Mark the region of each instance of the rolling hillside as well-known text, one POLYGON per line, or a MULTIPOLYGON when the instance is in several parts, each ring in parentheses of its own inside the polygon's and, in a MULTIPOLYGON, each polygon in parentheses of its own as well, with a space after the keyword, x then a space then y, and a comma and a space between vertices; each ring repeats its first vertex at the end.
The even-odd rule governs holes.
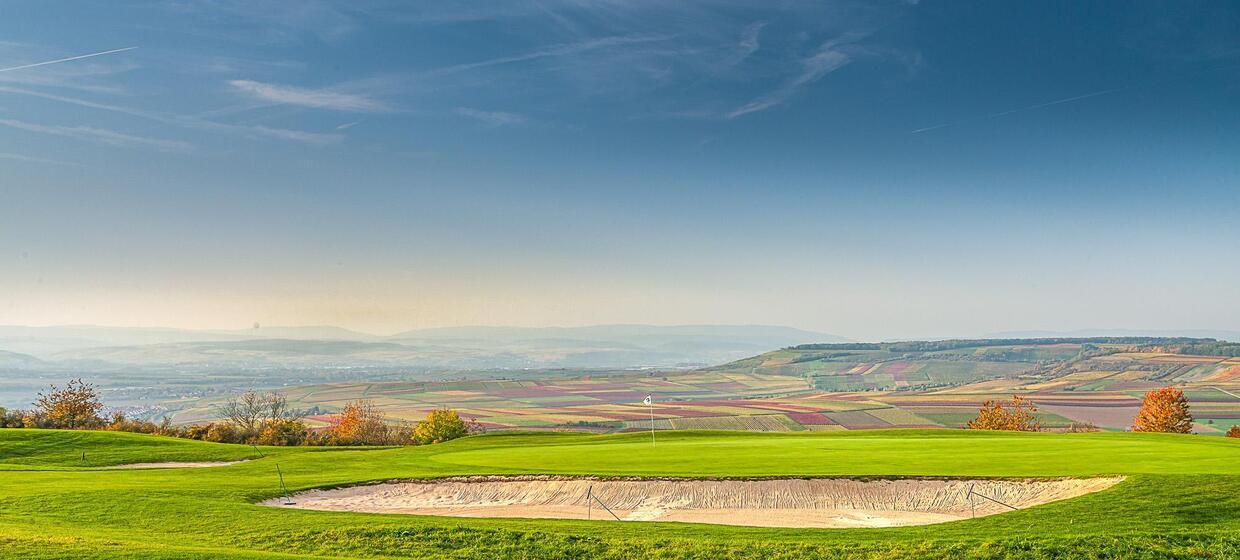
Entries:
MULTIPOLYGON (((588 372, 567 370, 503 374, 485 380, 356 382, 291 387, 283 390, 295 407, 316 411, 311 422, 327 422, 327 415, 353 400, 367 398, 393 419, 415 421, 438 407, 450 407, 490 429, 572 428, 604 432, 644 430, 655 429, 708 429, 762 431, 829 431, 903 427, 958 427, 974 416, 981 403, 1018 394, 1032 399, 1041 409, 1041 420, 1048 429, 1065 429, 1076 423, 1119 432, 1130 426, 1144 391, 1174 383, 1187 390, 1200 434, 1221 434, 1240 418, 1240 358, 1174 353, 1199 349, 1228 350, 1206 340, 1109 338, 1082 340, 1047 339, 1012 341, 983 340, 886 343, 813 344, 779 350, 699 371, 588 372), (653 408, 641 404, 646 394, 654 398, 653 408)), ((191 423, 212 419, 219 398, 177 403, 176 422, 191 423)))
POLYGON ((755 326, 680 326, 610 325, 564 328, 470 327, 408 331, 392 336, 371 335, 333 327, 266 327, 237 331, 201 331, 92 327, 0 327, 0 364, 0 406, 26 406, 41 386, 81 375, 104 388, 112 405, 145 406, 162 400, 204 397, 254 388, 266 388, 349 381, 425 381, 441 379, 490 379, 534 369, 687 369, 734 360, 772 348, 838 337, 783 327, 755 326))

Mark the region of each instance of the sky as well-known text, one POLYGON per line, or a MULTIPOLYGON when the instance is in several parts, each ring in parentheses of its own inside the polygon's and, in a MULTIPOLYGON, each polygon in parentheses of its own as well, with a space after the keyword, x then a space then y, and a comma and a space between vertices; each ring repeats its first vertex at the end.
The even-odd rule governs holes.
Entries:
POLYGON ((523 0, 454 2, 6 1, 0 5, 0 324, 89 324, 199 328, 329 324, 379 333, 451 325, 780 324, 862 339, 962 336, 1015 330, 1240 328, 1240 4, 1224 2, 770 1, 523 0))

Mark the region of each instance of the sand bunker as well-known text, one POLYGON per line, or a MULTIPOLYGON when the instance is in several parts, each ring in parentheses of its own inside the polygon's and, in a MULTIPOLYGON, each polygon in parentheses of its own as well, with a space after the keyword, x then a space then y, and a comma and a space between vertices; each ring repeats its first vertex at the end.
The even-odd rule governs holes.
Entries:
POLYGON ((245 461, 229 461, 225 462, 169 462, 147 463, 134 463, 117 465, 102 467, 105 469, 159 469, 182 468, 190 468, 213 467, 226 466, 240 463, 245 461))
POLYGON ((996 480, 916 479, 875 480, 821 479, 702 480, 698 479, 601 479, 529 476, 525 477, 475 477, 388 483, 303 492, 292 496, 293 505, 284 504, 285 498, 267 500, 264 505, 320 510, 472 517, 502 517, 656 521, 673 521, 769 527, 886 527, 930 524, 995 514, 1073 497, 1109 488, 1123 478, 996 480), (606 504, 615 517, 599 504, 606 504))

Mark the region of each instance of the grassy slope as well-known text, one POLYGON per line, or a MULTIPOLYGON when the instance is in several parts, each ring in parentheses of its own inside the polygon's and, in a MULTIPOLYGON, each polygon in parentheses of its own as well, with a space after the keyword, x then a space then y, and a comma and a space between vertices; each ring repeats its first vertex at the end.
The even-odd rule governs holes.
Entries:
POLYGON ((597 436, 558 434, 486 436, 422 448, 355 450, 263 449, 267 457, 233 466, 204 469, 116 471, 67 469, 84 447, 89 456, 124 462, 160 460, 215 460, 255 456, 252 449, 121 434, 0 430, 0 557, 156 558, 279 557, 289 554, 347 557, 393 556, 427 558, 758 558, 777 557, 990 558, 1063 557, 1229 558, 1240 555, 1240 442, 1218 438, 1129 434, 1006 434, 939 431, 886 431, 806 434, 666 433, 653 448, 644 434, 597 436), (278 492, 275 463, 279 463, 292 489, 345 484, 376 479, 474 473, 554 473, 724 475, 834 474, 980 476, 1056 476, 1127 473, 1129 480, 1107 492, 1012 513, 934 526, 892 529, 824 530, 767 529, 662 523, 462 519, 281 510, 251 505, 278 492))
POLYGON ((127 463, 194 461, 230 461, 258 457, 258 452, 249 446, 214 444, 191 440, 147 436, 140 434, 86 431, 32 430, 10 430, 0 433, 0 470, 13 469, 58 467, 77 468, 106 466, 127 463))

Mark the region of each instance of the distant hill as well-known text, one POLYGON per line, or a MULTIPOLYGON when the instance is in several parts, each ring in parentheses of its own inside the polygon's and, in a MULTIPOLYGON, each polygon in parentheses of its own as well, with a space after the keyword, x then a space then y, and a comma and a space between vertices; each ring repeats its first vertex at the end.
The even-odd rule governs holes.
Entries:
POLYGON ((382 341, 385 337, 378 335, 360 332, 333 326, 296 326, 292 327, 276 326, 269 327, 260 326, 249 329, 209 331, 223 335, 267 339, 312 340, 339 340, 369 342, 375 342, 382 341))
POLYGON ((33 368, 45 365, 43 361, 33 356, 25 354, 0 350, 0 369, 21 368, 33 368))
POLYGON ((756 325, 694 325, 664 326, 633 324, 617 324, 576 327, 515 327, 473 326, 418 329, 391 335, 388 339, 433 339, 456 338, 519 340, 526 339, 557 339, 612 340, 626 338, 667 337, 671 336, 741 338, 752 340, 759 338, 842 341, 846 338, 787 327, 756 325))
POLYGON ((443 357, 394 343, 373 343, 337 340, 256 339, 250 340, 188 342, 89 348, 64 351, 51 356, 51 361, 65 367, 81 369, 130 369, 227 370, 285 368, 291 369, 360 367, 377 365, 410 366, 441 361, 443 357))
POLYGON ((266 327, 232 330, 199 330, 153 327, 116 327, 84 325, 38 327, 24 326, 0 326, 0 349, 43 357, 68 350, 91 348, 176 343, 233 341, 263 339, 380 341, 386 337, 330 326, 283 327, 266 327))
POLYGON ((1240 331, 1205 329, 1082 329, 1070 331, 1054 331, 1044 330, 1012 331, 988 334, 985 338, 1030 338, 1073 337, 1077 338, 1088 337, 1160 337, 1209 338, 1233 342, 1240 342, 1240 331))
POLYGON ((229 340, 245 338, 239 335, 208 331, 198 331, 168 328, 113 327, 83 325, 41 327, 21 326, 0 326, 0 349, 42 357, 66 350, 93 347, 150 344, 215 340, 229 340))
POLYGON ((1123 352, 1145 352, 1187 356, 1240 356, 1240 344, 1219 341, 1211 338, 1120 336, 1085 337, 962 339, 868 343, 812 343, 791 346, 707 369, 715 371, 793 376, 805 378, 812 386, 826 391, 919 390, 956 386, 985 380, 1023 376, 1055 376, 1081 362, 1123 352))
POLYGON ((708 365, 730 361, 777 347, 820 340, 845 340, 839 337, 784 327, 762 326, 682 326, 606 325, 562 328, 466 327, 413 330, 390 336, 379 336, 331 326, 295 327, 270 327, 225 331, 201 331, 154 328, 117 328, 90 326, 41 327, 0 327, 0 349, 28 354, 53 367, 66 370, 178 369, 201 370, 212 369, 394 367, 451 370, 474 369, 682 367, 708 365))
POLYGON ((789 344, 789 341, 847 340, 841 337, 784 327, 768 326, 702 326, 603 325, 602 326, 534 328, 512 327, 461 327, 413 330, 390 336, 387 340, 413 346, 446 345, 545 357, 550 360, 539 360, 543 366, 577 366, 610 367, 699 365, 720 363, 789 344))

